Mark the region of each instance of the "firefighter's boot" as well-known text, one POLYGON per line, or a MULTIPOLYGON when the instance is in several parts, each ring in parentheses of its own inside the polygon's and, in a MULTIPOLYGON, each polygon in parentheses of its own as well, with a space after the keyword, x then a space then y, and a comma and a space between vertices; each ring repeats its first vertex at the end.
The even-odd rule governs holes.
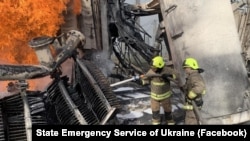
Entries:
POLYGON ((175 125, 176 124, 174 120, 173 119, 172 113, 170 112, 166 112, 164 113, 165 115, 165 120, 167 125, 175 125))
POLYGON ((152 111, 152 125, 160 125, 161 124, 160 111, 152 111))

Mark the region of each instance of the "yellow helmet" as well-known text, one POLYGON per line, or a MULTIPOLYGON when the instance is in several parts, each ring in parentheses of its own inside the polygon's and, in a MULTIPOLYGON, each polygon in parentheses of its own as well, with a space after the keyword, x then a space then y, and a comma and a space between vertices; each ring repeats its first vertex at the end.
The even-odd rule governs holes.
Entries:
POLYGON ((193 58, 186 58, 184 61, 182 66, 184 67, 182 68, 189 67, 196 70, 200 68, 199 67, 197 60, 193 58))
POLYGON ((163 68, 165 64, 163 57, 159 56, 157 56, 153 58, 152 61, 152 66, 158 68, 163 68))

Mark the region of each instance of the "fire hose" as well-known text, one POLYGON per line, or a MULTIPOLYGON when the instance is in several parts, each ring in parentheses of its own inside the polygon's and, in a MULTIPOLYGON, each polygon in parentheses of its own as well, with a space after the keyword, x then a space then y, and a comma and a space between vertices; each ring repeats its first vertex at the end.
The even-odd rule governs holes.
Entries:
POLYGON ((140 79, 140 76, 136 75, 137 76, 134 76, 128 79, 126 79, 122 81, 117 82, 110 85, 111 87, 115 87, 115 86, 123 84, 128 82, 135 81, 140 79))
MULTIPOLYGON (((143 77, 162 77, 162 75, 160 74, 155 74, 153 75, 144 75, 138 76, 140 75, 133 76, 130 78, 117 82, 110 85, 112 87, 114 87, 125 83, 138 80, 142 78, 143 77)), ((178 82, 172 78, 168 77, 167 79, 176 83, 178 82)))

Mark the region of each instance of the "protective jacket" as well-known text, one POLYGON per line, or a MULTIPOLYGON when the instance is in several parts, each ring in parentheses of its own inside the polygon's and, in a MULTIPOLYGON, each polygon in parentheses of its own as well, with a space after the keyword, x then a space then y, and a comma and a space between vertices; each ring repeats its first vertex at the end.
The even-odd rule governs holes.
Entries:
POLYGON ((177 75, 175 71, 171 68, 166 66, 164 66, 161 72, 157 73, 158 72, 155 72, 151 69, 146 73, 142 79, 142 83, 143 85, 150 84, 151 88, 151 98, 155 99, 156 100, 162 100, 170 97, 171 96, 170 85, 170 80, 165 77, 164 79, 163 75, 166 74, 172 79, 177 79, 177 75))
POLYGON ((202 76, 201 75, 198 71, 199 70, 192 70, 190 74, 189 73, 186 79, 186 82, 183 88, 184 88, 185 92, 187 96, 190 100, 195 99, 197 97, 201 96, 206 93, 206 88, 205 83, 202 76))

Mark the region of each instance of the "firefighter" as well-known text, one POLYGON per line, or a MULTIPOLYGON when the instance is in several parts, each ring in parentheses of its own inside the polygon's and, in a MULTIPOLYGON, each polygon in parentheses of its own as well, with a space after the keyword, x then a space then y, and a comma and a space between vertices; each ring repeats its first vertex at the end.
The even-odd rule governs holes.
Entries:
POLYGON ((202 71, 203 73, 204 71, 201 67, 200 69, 196 59, 189 57, 184 60, 182 66, 185 72, 186 76, 186 81, 182 89, 185 95, 185 102, 186 102, 183 107, 184 110, 186 110, 186 114, 185 123, 188 124, 196 124, 191 122, 197 120, 193 120, 191 119, 196 117, 195 116, 193 110, 194 108, 192 102, 193 100, 194 102, 198 108, 200 110, 203 104, 203 100, 202 97, 206 92, 206 86, 203 78, 201 75, 202 71))
POLYGON ((170 98, 172 93, 171 94, 170 85, 170 80, 173 79, 177 79, 177 74, 175 70, 170 67, 166 67, 163 57, 159 56, 157 56, 152 59, 152 63, 151 67, 146 74, 145 74, 141 76, 142 84, 143 85, 150 84, 151 90, 151 95, 150 93, 151 99, 152 120, 152 125, 157 125, 161 124, 161 118, 160 109, 161 105, 164 110, 164 118, 167 125, 173 125, 176 123, 173 119, 172 111, 172 107, 170 98))

